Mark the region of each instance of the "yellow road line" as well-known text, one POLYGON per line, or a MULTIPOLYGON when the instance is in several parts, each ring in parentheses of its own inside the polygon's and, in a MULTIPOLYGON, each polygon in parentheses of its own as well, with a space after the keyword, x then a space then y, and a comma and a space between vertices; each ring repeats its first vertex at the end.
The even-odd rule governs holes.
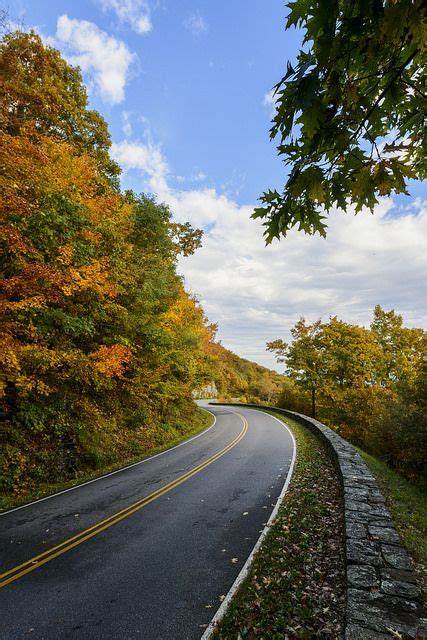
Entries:
POLYGON ((62 554, 93 537, 131 515, 186 481, 223 456, 241 441, 248 429, 248 424, 245 418, 240 414, 235 414, 240 417, 243 423, 243 428, 233 441, 224 448, 178 478, 152 493, 90 527, 55 546, 0 575, 0 588, 16 580, 62 554))

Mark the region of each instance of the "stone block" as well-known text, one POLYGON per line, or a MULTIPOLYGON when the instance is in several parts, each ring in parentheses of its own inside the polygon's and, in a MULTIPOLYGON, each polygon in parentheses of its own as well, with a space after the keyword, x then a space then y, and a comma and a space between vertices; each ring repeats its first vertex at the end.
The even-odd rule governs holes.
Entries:
POLYGON ((399 537, 394 528, 392 527, 381 527, 369 524, 368 529, 369 535, 374 539, 387 543, 392 544, 399 544, 399 537))
POLYGON ((372 526, 378 527, 393 528, 393 523, 390 517, 386 518, 383 518, 379 519, 375 517, 374 517, 369 520, 369 525, 372 526))
POLYGON ((372 565, 350 565, 347 569, 347 579, 350 587, 361 588, 367 588, 365 589, 379 587, 379 582, 376 570, 372 565))
POLYGON ((373 489, 377 489, 377 484, 374 478, 369 474, 364 474, 355 478, 349 478, 344 480, 344 486, 346 487, 359 486, 371 488, 373 489))
POLYGON ((382 560, 378 544, 370 541, 359 541, 352 539, 347 539, 346 546, 346 555, 348 564, 368 565, 380 567, 382 563, 382 560))
POLYGON ((346 628, 345 636, 345 640, 390 640, 391 636, 388 634, 384 634, 353 624, 349 624, 346 628))
POLYGON ((369 628, 382 633, 386 633, 391 629, 412 638, 416 638, 421 610, 420 606, 413 601, 402 598, 386 595, 377 591, 373 592, 350 588, 348 591, 348 613, 349 623, 354 623, 360 626, 369 628))
POLYGON ((368 502, 359 500, 351 499, 347 499, 346 502, 346 508, 349 510, 353 511, 370 513, 372 512, 372 508, 370 504, 368 502))
POLYGON ((416 585, 416 580, 413 572, 411 571, 401 569, 397 569, 389 567, 382 567, 380 570, 380 575, 382 580, 394 580, 412 583, 416 585))
POLYGON ((367 527, 364 523, 356 521, 351 520, 346 523, 346 536, 349 538, 359 539, 360 540, 367 539, 367 527))
POLYGON ((411 572, 411 565, 409 557, 405 549, 399 546, 392 545, 386 544, 381 544, 381 552, 384 559, 387 565, 393 568, 406 570, 411 572))
POLYGON ((345 509, 345 519, 346 523, 349 522, 361 522, 366 524, 367 525, 370 523, 371 519, 367 513, 355 511, 345 509))
POLYGON ((416 584, 412 583, 394 580, 382 580, 380 587, 380 591, 386 594, 394 596, 399 596, 405 598, 418 598, 421 593, 419 588, 416 584))
POLYGON ((370 493, 368 487, 358 486, 356 487, 353 486, 349 487, 345 487, 344 492, 346 497, 351 500, 360 500, 365 501, 370 497, 370 493))

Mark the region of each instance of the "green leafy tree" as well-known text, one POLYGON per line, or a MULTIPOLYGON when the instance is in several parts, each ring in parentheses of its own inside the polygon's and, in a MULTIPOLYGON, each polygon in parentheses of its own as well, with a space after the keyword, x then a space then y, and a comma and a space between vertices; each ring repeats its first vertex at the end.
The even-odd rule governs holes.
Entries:
POLYGON ((308 324, 302 317, 291 330, 293 342, 289 345, 280 339, 267 343, 267 350, 275 353, 278 362, 285 362, 287 366, 287 374, 311 394, 311 416, 316 418, 316 409, 317 395, 320 387, 324 382, 323 370, 322 335, 322 325, 320 319, 312 324, 308 324))
POLYGON ((286 234, 293 226, 310 234, 326 235, 325 215, 333 206, 345 209, 351 203, 357 212, 366 207, 372 210, 378 197, 398 193, 407 193, 407 180, 426 177, 425 132, 426 95, 424 86, 426 26, 426 5, 420 0, 295 0, 287 4, 290 10, 285 27, 301 27, 304 33, 303 46, 294 65, 288 63, 286 74, 275 87, 276 112, 271 131, 271 138, 279 137, 278 152, 290 169, 283 191, 269 190, 261 198, 263 206, 255 210, 253 217, 265 220, 267 242, 286 234))
POLYGON ((279 339, 267 344, 267 349, 274 352, 278 361, 286 363, 286 378, 278 401, 280 406, 305 413, 309 406, 308 398, 311 393, 311 412, 359 446, 381 457, 409 477, 426 474, 426 388, 425 331, 404 327, 402 317, 393 311, 386 311, 376 305, 371 328, 359 327, 332 317, 325 323, 318 321, 310 326, 302 318, 291 331, 293 339, 290 345, 279 339))
POLYGON ((372 332, 382 352, 381 384, 397 389, 409 384, 412 385, 419 374, 425 352, 425 332, 421 329, 404 327, 402 317, 393 310, 385 311, 378 304, 374 310, 374 316, 371 326, 372 332))
POLYGON ((378 373, 381 369, 382 351, 376 341, 372 332, 368 329, 347 323, 334 316, 330 318, 329 323, 324 323, 321 328, 321 336, 319 341, 321 346, 323 367, 323 377, 331 399, 339 398, 342 390, 352 387, 372 386, 377 383, 378 373))

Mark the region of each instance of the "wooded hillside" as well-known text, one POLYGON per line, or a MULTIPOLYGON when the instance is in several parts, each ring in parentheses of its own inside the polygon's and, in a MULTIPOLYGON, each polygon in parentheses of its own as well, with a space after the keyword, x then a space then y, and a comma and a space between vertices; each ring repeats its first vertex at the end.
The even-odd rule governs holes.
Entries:
POLYGON ((216 369, 214 379, 221 399, 235 399, 244 402, 259 401, 271 403, 277 400, 283 385, 284 376, 276 372, 266 368, 254 362, 241 358, 232 352, 224 348, 221 344, 215 343, 213 347, 213 353, 216 359, 216 369))
POLYGON ((2 275, 1 295, 1 410, 3 414, 0 489, 23 494, 42 481, 52 482, 77 476, 82 471, 143 453, 193 429, 197 416, 192 391, 215 379, 222 394, 257 394, 258 384, 270 393, 269 372, 240 359, 214 342, 216 327, 209 323, 196 299, 187 293, 176 270, 177 256, 189 255, 201 245, 202 232, 172 221, 168 207, 147 195, 120 191, 119 168, 109 157, 110 138, 107 125, 99 113, 90 110, 79 70, 66 63, 55 49, 45 46, 37 35, 17 32, 3 38, 0 53, 2 103, 0 114, 2 275))

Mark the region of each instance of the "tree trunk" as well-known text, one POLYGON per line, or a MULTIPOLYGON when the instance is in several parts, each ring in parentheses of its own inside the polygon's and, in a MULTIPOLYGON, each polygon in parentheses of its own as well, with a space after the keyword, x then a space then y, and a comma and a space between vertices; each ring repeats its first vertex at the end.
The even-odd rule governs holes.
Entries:
POLYGON ((313 418, 316 418, 316 390, 314 386, 312 386, 311 393, 311 413, 313 418))

